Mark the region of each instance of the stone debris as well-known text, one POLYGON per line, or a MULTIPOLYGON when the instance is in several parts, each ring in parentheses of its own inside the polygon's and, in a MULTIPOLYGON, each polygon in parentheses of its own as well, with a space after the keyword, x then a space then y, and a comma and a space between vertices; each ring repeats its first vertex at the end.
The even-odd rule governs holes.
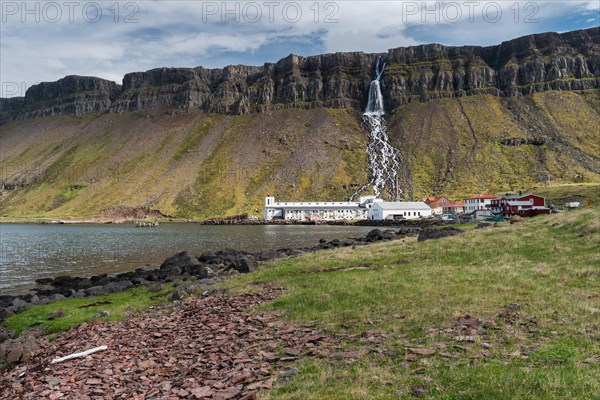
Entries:
MULTIPOLYGON (((219 292, 216 296, 194 297, 152 308, 147 312, 120 323, 97 321, 83 324, 59 335, 53 343, 43 338, 39 351, 27 357, 27 362, 0 374, 0 399, 106 399, 254 399, 259 390, 271 388, 278 378, 276 370, 288 370, 279 379, 288 380, 298 372, 285 361, 297 359, 287 355, 318 356, 322 350, 339 348, 338 341, 308 327, 295 326, 281 322, 276 313, 248 313, 248 309, 278 297, 283 289, 266 287, 259 293, 245 294, 233 297, 219 292), (99 345, 107 345, 106 351, 52 365, 51 360, 99 345)), ((365 355, 365 351, 357 351, 353 356, 365 355)))
POLYGON ((435 355, 436 350, 434 349, 420 348, 407 348, 407 351, 413 354, 415 354, 425 356, 430 356, 435 355))

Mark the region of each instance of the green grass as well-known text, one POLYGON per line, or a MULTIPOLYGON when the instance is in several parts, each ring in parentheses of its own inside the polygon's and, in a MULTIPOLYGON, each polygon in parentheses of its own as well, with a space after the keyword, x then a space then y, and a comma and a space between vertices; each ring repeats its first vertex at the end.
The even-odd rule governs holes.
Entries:
MULTIPOLYGON (((155 118, 143 118, 135 113, 124 113, 107 118, 90 114, 82 118, 62 117, 17 121, 0 127, 3 173, 10 182, 24 179, 31 187, 0 192, 0 215, 16 218, 43 217, 57 219, 92 217, 115 205, 135 207, 148 206, 177 217, 201 219, 246 213, 260 217, 265 194, 275 194, 279 199, 298 200, 345 199, 368 180, 366 149, 369 137, 361 126, 361 110, 349 108, 306 109, 284 109, 238 116, 209 114, 196 110, 184 115, 162 115, 155 118), (72 185, 84 185, 85 189, 74 191, 68 189, 72 185)), ((543 176, 552 175, 551 184, 600 182, 597 165, 592 162, 600 153, 596 132, 599 121, 600 90, 584 91, 550 91, 508 100, 489 94, 422 102, 419 95, 407 95, 417 101, 388 99, 401 106, 387 112, 388 132, 392 143, 402 151, 401 170, 398 180, 408 200, 436 194, 458 199, 475 193, 517 191, 542 185, 543 176), (504 138, 546 138, 544 146, 507 146, 500 144, 504 138)), ((388 66, 389 74, 403 74, 409 68, 447 67, 447 59, 433 62, 388 66)), ((339 67, 337 73, 346 79, 365 78, 368 71, 339 67)), ((351 100, 339 98, 323 105, 353 104, 351 100)))
MULTIPOLYGON (((263 398, 351 399, 374 398, 414 398, 413 385, 424 385, 427 389, 424 399, 592 399, 600 392, 600 365, 592 360, 599 355, 600 307, 600 211, 593 207, 564 214, 538 217, 513 225, 502 223, 487 229, 467 231, 460 236, 418 243, 413 239, 361 247, 332 250, 278 261, 256 273, 235 278, 225 285, 235 293, 250 290, 263 283, 274 283, 288 288, 285 295, 262 308, 282 312, 286 320, 296 323, 314 322, 318 328, 334 335, 341 335, 343 345, 352 348, 365 347, 355 335, 374 329, 388 336, 380 346, 397 352, 398 358, 370 355, 353 363, 328 359, 303 359, 298 366, 302 372, 288 383, 266 394, 263 398), (453 328, 458 318, 466 314, 480 316, 497 328, 486 327, 473 343, 457 341, 453 328), (424 347, 437 349, 436 356, 405 363, 406 347, 424 347), (314 273, 318 269, 370 264, 375 269, 314 273), (512 322, 502 316, 510 303, 519 303, 521 308, 512 322), (483 349, 484 341, 491 346, 483 349)), ((375 350, 378 345, 366 345, 375 350)))
POLYGON ((124 292, 90 298, 72 299, 32 307, 21 313, 10 317, 5 322, 5 326, 14 331, 17 336, 23 331, 30 327, 45 327, 47 333, 55 333, 67 330, 84 322, 99 319, 106 321, 121 321, 150 307, 166 302, 167 296, 172 290, 172 284, 155 293, 145 288, 136 288, 124 292), (51 320, 47 318, 54 313, 61 310, 65 312, 64 316, 51 320), (96 314, 102 310, 108 311, 109 316, 97 318, 96 314))
POLYGON ((596 205, 600 204, 600 184, 596 183, 583 183, 579 184, 568 184, 545 187, 535 187, 531 189, 532 192, 540 195, 546 197, 547 201, 554 202, 557 207, 563 206, 566 201, 570 201, 575 198, 580 200, 581 204, 581 207, 586 207, 588 199, 592 201, 592 205, 596 205))
MULTIPOLYGON (((589 207, 577 211, 533 218, 516 224, 500 223, 493 227, 475 230, 470 224, 460 236, 422 242, 410 238, 364 246, 323 251, 296 258, 280 259, 254 273, 235 277, 223 284, 233 294, 257 290, 265 283, 286 287, 285 295, 259 308, 280 312, 284 320, 297 324, 308 323, 338 339, 342 349, 366 348, 374 352, 353 362, 328 358, 300 358, 292 363, 302 372, 285 383, 260 394, 260 398, 289 399, 413 399, 416 387, 426 391, 419 396, 428 399, 597 399, 600 392, 600 312, 600 208, 589 207), (471 342, 459 341, 457 319, 466 314, 483 318, 486 323, 471 342), (408 347, 433 348, 435 355, 407 361, 408 347), (361 343, 361 333, 373 329, 385 335, 380 343, 361 343), (321 272, 325 268, 371 265, 369 270, 321 272), (518 311, 507 314, 507 306, 513 302, 521 305, 518 311), (377 354, 384 349, 395 352, 395 356, 377 354)), ((103 297, 70 300, 32 308, 7 320, 8 327, 19 332, 33 325, 48 326, 48 332, 58 332, 92 319, 101 308, 109 312, 108 320, 120 320, 164 301, 171 288, 167 286, 161 293, 139 289, 103 297), (46 317, 59 310, 65 310, 65 316, 49 322, 46 317), (102 301, 112 303, 85 308, 80 306, 102 301)))

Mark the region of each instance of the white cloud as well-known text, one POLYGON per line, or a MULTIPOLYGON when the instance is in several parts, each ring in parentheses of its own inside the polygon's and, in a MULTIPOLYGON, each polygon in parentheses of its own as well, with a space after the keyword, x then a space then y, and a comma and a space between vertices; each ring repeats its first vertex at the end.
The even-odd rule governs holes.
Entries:
POLYGON ((410 1, 280 1, 276 8, 261 0, 254 2, 228 2, 223 8, 223 2, 197 1, 165 1, 119 2, 119 13, 115 14, 114 2, 103 3, 102 19, 95 23, 86 22, 82 9, 88 2, 80 3, 81 7, 75 10, 70 21, 67 8, 63 10, 62 18, 56 23, 45 22, 43 14, 39 23, 34 23, 32 15, 26 15, 27 20, 22 23, 23 13, 5 9, 7 3, 20 6, 21 2, 2 2, 2 22, 0 26, 0 82, 24 82, 27 86, 42 81, 56 80, 68 74, 94 75, 120 82, 124 73, 164 66, 223 66, 228 63, 245 64, 272 61, 288 53, 304 54, 345 51, 383 52, 390 48, 433 42, 456 45, 463 44, 490 45, 534 32, 574 29, 573 25, 563 25, 568 18, 587 24, 600 23, 598 19, 599 5, 597 0, 534 2, 524 0, 505 2, 479 1, 473 8, 473 2, 410 1), (502 5, 502 16, 493 24, 495 4, 502 5), (456 22, 456 7, 450 4, 459 4, 460 17, 456 22), (262 14, 260 22, 253 23, 258 11, 262 14), (296 5, 301 6, 301 14, 296 13, 296 5), (256 56, 265 58, 256 62, 256 56), (482 13, 487 6, 488 14, 482 13), (519 11, 516 15, 515 2, 519 11))

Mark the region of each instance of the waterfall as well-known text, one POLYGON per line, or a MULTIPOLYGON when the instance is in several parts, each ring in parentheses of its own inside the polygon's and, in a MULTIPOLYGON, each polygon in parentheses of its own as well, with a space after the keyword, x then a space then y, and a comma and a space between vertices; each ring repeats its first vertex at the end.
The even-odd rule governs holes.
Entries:
POLYGON ((367 147, 369 178, 369 182, 364 185, 353 194, 350 199, 351 200, 357 195, 370 187, 377 197, 381 197, 382 191, 387 187, 388 197, 393 200, 399 200, 402 196, 402 192, 398 185, 397 179, 400 167, 400 154, 399 150, 391 145, 387 132, 387 127, 386 122, 383 116, 385 114, 380 84, 380 79, 384 71, 386 65, 384 62, 380 69, 380 59, 378 58, 376 66, 376 78, 370 84, 368 101, 367 106, 363 115, 363 128, 368 132, 369 138, 369 143, 367 147))

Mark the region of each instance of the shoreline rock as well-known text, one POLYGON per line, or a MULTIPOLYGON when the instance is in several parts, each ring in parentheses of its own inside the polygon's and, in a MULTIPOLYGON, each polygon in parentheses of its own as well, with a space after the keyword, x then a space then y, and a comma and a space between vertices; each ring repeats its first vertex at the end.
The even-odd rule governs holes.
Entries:
POLYGON ((208 252, 195 256, 184 250, 169 257, 157 268, 149 270, 140 268, 110 276, 103 274, 86 277, 58 276, 54 278, 37 279, 38 286, 26 294, 12 296, 8 295, 0 296, 0 323, 10 316, 19 313, 32 306, 73 298, 93 297, 121 292, 132 288, 174 282, 179 280, 186 281, 193 279, 193 281, 179 285, 173 297, 181 297, 203 286, 215 284, 228 275, 254 272, 260 263, 279 258, 291 257, 327 249, 363 245, 380 241, 388 241, 418 234, 423 229, 414 222, 401 228, 383 230, 376 228, 359 238, 327 241, 323 240, 311 247, 293 249, 285 248, 255 253, 226 249, 216 252, 208 252))

